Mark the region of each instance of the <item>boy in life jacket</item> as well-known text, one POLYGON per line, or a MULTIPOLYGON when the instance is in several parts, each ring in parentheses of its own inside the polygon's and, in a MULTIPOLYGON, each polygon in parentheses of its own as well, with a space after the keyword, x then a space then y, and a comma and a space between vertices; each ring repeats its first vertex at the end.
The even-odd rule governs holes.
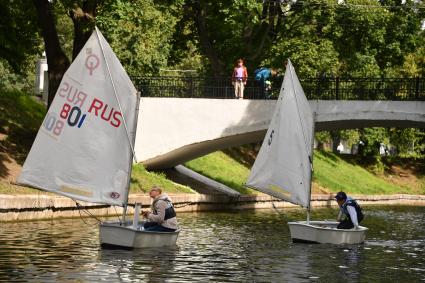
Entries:
POLYGON ((233 70, 232 77, 232 83, 235 89, 235 98, 238 99, 243 99, 243 96, 244 88, 247 82, 248 75, 247 70, 242 59, 238 59, 236 63, 236 65, 233 70))
POLYGON ((173 232, 177 230, 177 220, 175 211, 171 201, 167 194, 163 193, 159 187, 155 186, 150 190, 149 194, 153 201, 151 207, 151 211, 142 211, 142 215, 149 220, 144 225, 144 231, 173 232))
POLYGON ((356 230, 359 226, 359 223, 363 220, 364 216, 360 207, 356 201, 350 197, 347 197, 346 192, 338 192, 335 197, 336 200, 340 208, 340 211, 338 217, 338 221, 340 221, 339 226, 338 224, 337 229, 350 229, 355 228, 356 230), (341 220, 344 215, 347 219, 341 220))

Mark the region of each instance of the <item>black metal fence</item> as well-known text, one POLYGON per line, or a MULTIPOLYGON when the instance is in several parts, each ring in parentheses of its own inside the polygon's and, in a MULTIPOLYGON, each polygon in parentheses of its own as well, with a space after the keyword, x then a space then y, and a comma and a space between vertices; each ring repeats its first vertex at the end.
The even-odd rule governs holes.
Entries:
MULTIPOLYGON (((425 100, 425 78, 338 78, 315 78, 301 79, 301 84, 308 99, 337 100, 425 100)), ((234 98, 234 88, 230 77, 188 77, 164 76, 162 77, 132 77, 133 80, 143 97, 168 97, 191 98, 214 98, 229 99, 234 98)), ((252 79, 248 80, 244 92, 244 98, 249 99, 277 99, 282 82, 282 77, 278 77, 271 80, 271 85, 267 85, 262 82, 256 81, 252 79)))

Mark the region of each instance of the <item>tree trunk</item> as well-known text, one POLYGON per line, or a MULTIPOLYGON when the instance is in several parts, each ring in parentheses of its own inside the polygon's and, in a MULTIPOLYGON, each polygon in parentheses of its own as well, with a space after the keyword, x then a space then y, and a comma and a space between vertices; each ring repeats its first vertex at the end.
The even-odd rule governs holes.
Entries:
POLYGON ((224 74, 224 67, 223 63, 219 58, 217 53, 208 35, 208 31, 206 25, 205 19, 206 15, 206 11, 204 6, 204 2, 201 0, 197 1, 193 1, 192 5, 194 22, 197 29, 198 34, 201 46, 209 60, 212 68, 212 70, 215 76, 219 76, 224 74))
POLYGON ((257 29, 249 38, 245 38, 246 42, 246 51, 248 60, 254 62, 262 60, 261 55, 265 54, 264 53, 267 46, 268 48, 276 37, 276 30, 280 24, 282 26, 284 14, 280 6, 280 2, 274 1, 263 1, 261 21, 261 25, 257 29))
POLYGON ((33 0, 37 13, 37 15, 44 41, 48 67, 49 88, 48 91, 48 108, 51 104, 65 72, 71 63, 61 48, 57 32, 51 5, 48 0, 33 0))
POLYGON ((74 31, 73 54, 73 60, 75 59, 91 35, 95 27, 96 8, 101 1, 95 0, 89 1, 84 1, 81 7, 76 4, 74 6, 70 11, 70 16, 73 22, 74 26, 74 31))
MULTIPOLYGON (((243 49, 245 56, 248 62, 251 62, 251 66, 257 66, 257 63, 263 59, 262 56, 277 36, 277 32, 276 31, 280 25, 282 25, 285 15, 281 7, 282 3, 278 1, 263 1, 262 8, 261 23, 256 27, 246 27, 241 36, 243 44, 239 47, 243 49)), ((214 47, 208 32, 207 24, 205 19, 208 17, 207 5, 205 0, 188 0, 186 3, 186 8, 194 22, 203 54, 208 58, 214 75, 223 75, 225 70, 225 66, 214 47)))

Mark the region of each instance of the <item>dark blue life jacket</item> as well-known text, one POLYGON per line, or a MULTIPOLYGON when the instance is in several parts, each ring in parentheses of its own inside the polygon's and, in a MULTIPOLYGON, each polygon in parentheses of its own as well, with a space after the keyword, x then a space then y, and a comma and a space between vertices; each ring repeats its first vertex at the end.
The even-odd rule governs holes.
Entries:
POLYGON ((152 204, 154 214, 158 214, 155 207, 156 202, 157 202, 161 200, 166 202, 167 203, 167 207, 165 210, 165 212, 164 221, 170 219, 174 217, 176 217, 176 213, 172 204, 170 200, 166 199, 159 199, 154 201, 153 206, 152 204))
POLYGON ((346 202, 341 206, 341 209, 343 212, 351 222, 351 218, 348 211, 347 206, 351 206, 355 208, 357 216, 358 223, 359 223, 363 220, 364 216, 361 208, 356 201, 350 198, 347 198, 346 202))

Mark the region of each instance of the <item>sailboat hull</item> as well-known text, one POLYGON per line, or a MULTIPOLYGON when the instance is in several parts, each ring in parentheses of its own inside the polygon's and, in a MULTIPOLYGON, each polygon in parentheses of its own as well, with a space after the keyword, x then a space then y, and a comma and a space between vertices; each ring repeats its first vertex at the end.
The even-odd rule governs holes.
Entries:
POLYGON ((174 232, 151 232, 140 230, 141 226, 134 228, 132 223, 129 222, 123 225, 118 222, 105 222, 100 224, 100 242, 102 246, 115 246, 127 248, 149 248, 154 247, 175 246, 180 230, 180 229, 174 232))
POLYGON ((338 229, 336 228, 339 222, 329 221, 310 221, 308 225, 306 221, 299 221, 295 222, 289 222, 288 224, 290 229, 291 237, 293 242, 314 243, 346 244, 356 244, 363 243, 365 239, 366 231, 369 229, 360 225, 358 230, 352 229, 338 229))

